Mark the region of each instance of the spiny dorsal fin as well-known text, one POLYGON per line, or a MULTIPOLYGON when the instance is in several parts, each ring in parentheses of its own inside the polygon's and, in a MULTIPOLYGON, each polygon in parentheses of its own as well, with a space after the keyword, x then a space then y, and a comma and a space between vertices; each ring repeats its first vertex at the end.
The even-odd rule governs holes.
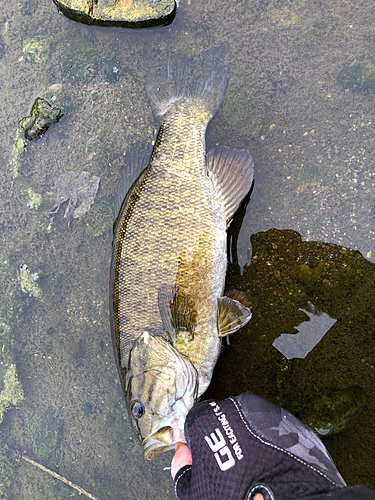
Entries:
POLYGON ((227 225, 229 225, 234 215, 242 201, 250 189, 253 181, 254 164, 250 153, 246 150, 239 150, 231 149, 225 146, 217 146, 207 154, 207 162, 208 174, 213 184, 215 193, 218 201, 223 207, 225 212, 227 225))
POLYGON ((169 335, 173 343, 176 343, 181 335, 191 341, 194 337, 194 328, 196 324, 196 312, 193 301, 191 298, 183 294, 181 290, 177 287, 172 285, 162 284, 158 291, 158 300, 159 310, 164 329, 169 335))
POLYGON ((223 337, 235 332, 248 323, 251 318, 252 314, 250 309, 244 306, 239 302, 228 297, 225 296, 218 299, 218 312, 219 336, 223 337))
POLYGON ((114 203, 114 221, 119 214, 121 207, 126 196, 136 180, 148 165, 149 163, 153 148, 152 144, 144 145, 140 143, 135 143, 127 150, 125 157, 125 165, 122 166, 121 171, 121 177, 114 203))

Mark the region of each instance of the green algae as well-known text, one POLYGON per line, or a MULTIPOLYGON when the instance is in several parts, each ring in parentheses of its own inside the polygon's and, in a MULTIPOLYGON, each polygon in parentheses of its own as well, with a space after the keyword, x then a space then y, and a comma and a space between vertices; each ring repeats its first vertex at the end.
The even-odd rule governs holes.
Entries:
POLYGON ((102 197, 97 201, 95 202, 91 209, 83 219, 85 225, 85 229, 88 236, 95 237, 101 236, 107 232, 112 228, 113 224, 113 199, 108 197, 102 197))
POLYGON ((18 287, 17 284, 17 274, 15 269, 13 269, 9 262, 9 257, 5 255, 0 255, 0 288, 2 299, 0 302, 0 333, 1 337, 0 340, 7 340, 14 324, 14 318, 16 311, 16 304, 18 287))
POLYGON ((48 459, 57 448, 61 439, 63 429, 62 422, 53 408, 39 408, 30 415, 25 423, 26 428, 33 447, 33 452, 38 461, 42 462, 48 459))
POLYGON ((39 300, 43 299, 43 294, 37 282, 38 278, 39 278, 38 273, 31 273, 26 264, 24 264, 19 271, 19 282, 21 290, 26 294, 39 300))
POLYGON ((26 193, 27 201, 27 206, 31 208, 37 209, 41 206, 43 199, 41 195, 42 194, 36 193, 30 186, 27 190, 27 195, 26 193))
POLYGON ((85 403, 82 407, 82 411, 85 417, 88 418, 92 417, 95 415, 96 409, 89 403, 85 403))
POLYGON ((254 89, 251 88, 242 90, 233 93, 229 93, 225 100, 223 108, 223 116, 230 126, 237 132, 244 136, 254 136, 258 134, 262 127, 262 106, 256 100, 254 96, 254 89))
POLYGON ((373 57, 363 57, 344 67, 337 75, 337 81, 345 87, 354 92, 375 92, 375 63, 373 57))
POLYGON ((82 83, 94 76, 97 68, 97 61, 95 52, 91 47, 88 41, 82 38, 78 38, 69 43, 60 56, 59 61, 62 73, 71 83, 82 83))
POLYGON ((38 36, 28 37, 23 41, 23 52, 26 60, 30 62, 37 63, 39 64, 44 62, 47 58, 50 48, 50 37, 43 35, 36 35, 38 36))
POLYGON ((21 404, 24 399, 24 395, 21 384, 19 380, 16 372, 16 368, 14 364, 10 364, 6 369, 4 375, 3 373, 2 382, 0 379, 0 384, 3 388, 0 392, 0 424, 2 423, 4 416, 4 412, 12 406, 17 406, 21 404))
POLYGON ((14 144, 12 149, 11 156, 10 165, 12 172, 14 178, 18 178, 20 174, 20 170, 22 166, 21 157, 22 159, 22 154, 26 148, 26 143, 24 139, 17 133, 16 138, 15 144, 14 144))
POLYGON ((319 182, 320 178, 320 170, 317 164, 308 164, 306 165, 302 165, 298 173, 297 182, 297 191, 300 192, 304 190, 305 188, 315 186, 319 182))

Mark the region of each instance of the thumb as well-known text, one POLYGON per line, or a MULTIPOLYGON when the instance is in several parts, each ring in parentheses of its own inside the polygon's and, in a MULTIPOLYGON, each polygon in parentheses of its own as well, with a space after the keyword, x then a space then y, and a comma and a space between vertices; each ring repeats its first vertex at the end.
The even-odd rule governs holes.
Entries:
POLYGON ((177 473, 183 466, 192 464, 192 456, 186 444, 178 442, 175 448, 175 454, 172 460, 171 465, 171 473, 173 480, 177 473))

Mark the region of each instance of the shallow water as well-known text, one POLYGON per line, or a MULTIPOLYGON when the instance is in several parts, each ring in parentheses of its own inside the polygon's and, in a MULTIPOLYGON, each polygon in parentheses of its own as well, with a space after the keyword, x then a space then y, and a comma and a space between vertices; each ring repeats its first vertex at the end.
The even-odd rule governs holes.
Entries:
POLYGON ((342 69, 375 54, 374 12, 372 2, 247 1, 182 1, 172 26, 141 31, 82 26, 60 16, 51 0, 11 0, 0 5, 1 161, 0 208, 1 362, 15 364, 26 398, 20 406, 7 411, 0 427, 0 499, 64 499, 78 497, 78 493, 25 462, 16 463, 3 444, 17 448, 102 499, 173 499, 173 487, 168 469, 171 452, 145 464, 128 422, 113 356, 108 319, 108 279, 111 248, 111 209, 127 147, 137 141, 150 143, 157 127, 143 88, 149 59, 177 54, 192 56, 213 45, 227 45, 231 74, 225 101, 207 131, 208 149, 217 143, 251 150, 255 165, 255 182, 247 208, 243 206, 230 229, 231 259, 227 287, 245 290, 253 298, 254 316, 247 327, 233 336, 221 356, 208 394, 220 398, 249 389, 283 406, 317 428, 334 428, 337 432, 324 439, 346 481, 375 488, 375 446, 372 427, 375 415, 375 327, 374 274, 375 249, 374 87, 355 84, 352 90, 336 79, 342 69), (288 360, 271 345, 280 335, 296 333, 298 325, 307 321, 308 303, 337 321, 305 358, 288 360), (99 190, 89 211, 77 218, 63 218, 69 202, 56 209, 61 176, 66 172, 100 177, 99 190), (13 151, 19 120, 29 115, 35 97, 44 97, 64 112, 64 117, 17 156, 13 151))

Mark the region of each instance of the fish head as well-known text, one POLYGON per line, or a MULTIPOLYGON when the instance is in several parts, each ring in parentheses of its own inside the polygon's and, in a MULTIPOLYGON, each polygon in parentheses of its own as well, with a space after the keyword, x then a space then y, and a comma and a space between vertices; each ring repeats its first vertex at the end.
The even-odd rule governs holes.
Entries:
POLYGON ((134 344, 129 356, 129 361, 126 379, 126 398, 130 419, 134 430, 143 446, 145 460, 151 460, 161 453, 174 448, 176 442, 185 442, 184 427, 186 415, 196 401, 198 384, 197 372, 188 358, 182 354, 161 336, 145 331, 134 344))

